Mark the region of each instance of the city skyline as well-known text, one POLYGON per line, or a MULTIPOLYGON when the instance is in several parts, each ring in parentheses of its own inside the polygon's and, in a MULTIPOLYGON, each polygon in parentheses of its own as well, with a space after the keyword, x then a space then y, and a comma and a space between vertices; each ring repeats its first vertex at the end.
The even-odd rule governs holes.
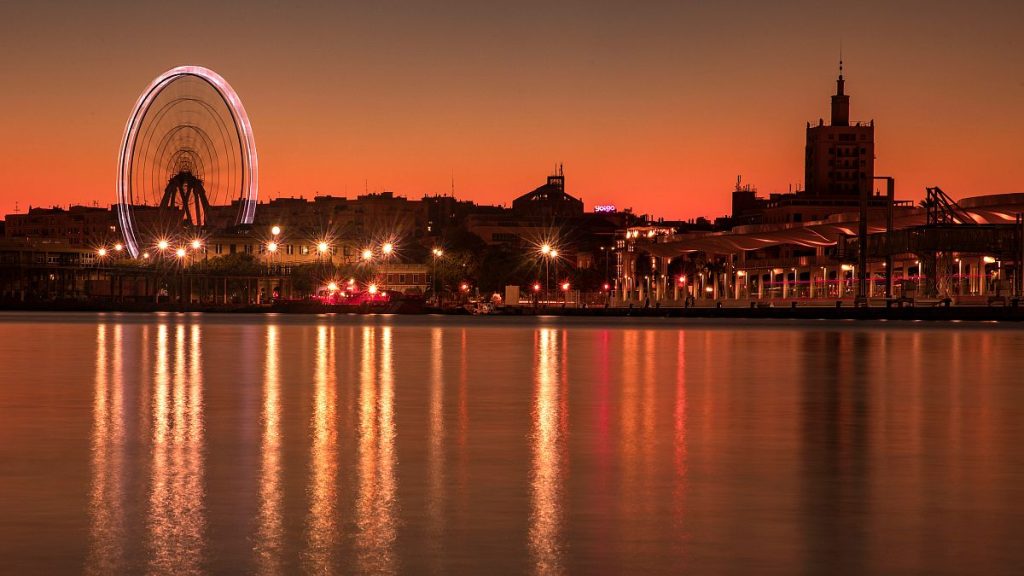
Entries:
POLYGON ((801 187, 805 122, 827 117, 841 41, 845 52, 847 89, 853 100, 851 120, 874 120, 877 127, 876 173, 896 176, 898 197, 918 200, 925 186, 940 185, 955 197, 1019 191, 1014 136, 1024 121, 1013 116, 1024 85, 1012 75, 1024 62, 1011 26, 1022 9, 1010 2, 991 2, 980 8, 929 4, 927 10, 871 4, 845 8, 838 24, 823 5, 801 3, 718 12, 712 7, 584 5, 440 8, 425 13, 420 7, 275 9, 258 2, 242 14, 212 7, 207 19, 163 37, 147 26, 158 12, 133 6, 99 20, 76 7, 57 4, 5 7, 3 66, 11 80, 34 89, 3 91, 0 101, 12 137, 0 147, 0 166, 7 177, 0 199, 3 214, 39 205, 113 203, 117 145, 133 101, 149 80, 172 66, 194 62, 216 68, 236 87, 251 116, 261 163, 260 200, 283 196, 345 195, 388 190, 407 197, 450 193, 483 204, 506 204, 561 163, 566 167, 567 191, 591 206, 606 203, 668 218, 714 217, 729 213, 729 192, 738 174, 765 194, 801 187), (870 14, 887 16, 872 27, 870 14), (91 89, 66 90, 92 81, 91 89), (757 48, 771 39, 772 51, 757 48))

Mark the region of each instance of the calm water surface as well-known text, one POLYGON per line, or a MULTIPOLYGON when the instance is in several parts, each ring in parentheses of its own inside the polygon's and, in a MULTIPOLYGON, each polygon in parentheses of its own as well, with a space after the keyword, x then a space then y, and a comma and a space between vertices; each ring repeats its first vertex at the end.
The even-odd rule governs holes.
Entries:
POLYGON ((0 327, 0 571, 15 573, 198 573, 651 574, 1020 573, 1024 554, 1024 332, 995 326, 966 328, 921 324, 592 323, 546 320, 160 315, 4 315, 0 327))

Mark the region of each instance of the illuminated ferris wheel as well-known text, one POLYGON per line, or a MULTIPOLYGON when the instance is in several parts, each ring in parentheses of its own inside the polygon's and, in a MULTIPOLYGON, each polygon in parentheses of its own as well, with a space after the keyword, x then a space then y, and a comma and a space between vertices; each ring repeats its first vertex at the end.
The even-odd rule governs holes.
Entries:
POLYGON ((258 163, 251 125, 238 95, 220 75, 204 67, 184 66, 169 70, 154 80, 140 96, 127 122, 119 153, 117 182, 118 218, 126 248, 134 258, 148 248, 178 235, 194 234, 212 226, 252 224, 257 199, 258 163))

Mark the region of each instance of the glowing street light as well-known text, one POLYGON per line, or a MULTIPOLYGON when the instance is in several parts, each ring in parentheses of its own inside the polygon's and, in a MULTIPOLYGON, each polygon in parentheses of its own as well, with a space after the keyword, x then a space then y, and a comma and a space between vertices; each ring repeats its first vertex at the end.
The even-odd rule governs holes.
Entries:
POLYGON ((367 289, 368 293, 372 295, 374 295, 378 292, 378 288, 376 284, 370 284, 367 289))
POLYGON ((542 254, 547 255, 551 253, 552 249, 552 247, 548 244, 546 243, 541 246, 540 251, 542 254))
POLYGON ((393 251, 395 246, 391 243, 389 242, 384 244, 383 245, 381 249, 383 254, 386 256, 390 255, 393 251))
POLYGON ((123 249, 123 244, 119 243, 116 243, 114 246, 114 250, 117 252, 121 252, 123 249))
POLYGON ((202 244, 201 240, 197 239, 193 239, 190 244, 190 245, 193 250, 198 250, 202 245, 202 244))
POLYGON ((558 256, 558 251, 553 249, 550 252, 550 256, 553 258, 557 258, 558 256))
POLYGON ((568 282, 564 282, 561 286, 563 291, 568 291, 570 287, 570 283, 568 282))
POLYGON ((338 285, 337 283, 332 281, 328 285, 328 291, 332 293, 337 291, 338 289, 338 285))
POLYGON ((167 240, 161 239, 160 241, 159 239, 157 246, 159 250, 164 251, 168 249, 169 247, 169 243, 167 240))
POLYGON ((146 252, 142 254, 142 258, 148 260, 150 256, 148 252, 146 252))
POLYGON ((178 248, 175 253, 178 258, 184 258, 186 255, 186 250, 183 248, 178 248))
POLYGON ((540 284, 539 283, 535 283, 532 287, 534 292, 539 292, 541 288, 540 284))
POLYGON ((97 251, 98 256, 101 257, 105 257, 107 254, 107 250, 104 248, 99 248, 97 251))
POLYGON ((320 241, 317 245, 317 249, 320 254, 326 253, 329 249, 329 244, 325 241, 320 241))
POLYGON ((268 252, 272 253, 272 254, 277 252, 278 248, 278 243, 272 241, 267 244, 267 248, 268 252))
POLYGON ((467 283, 463 283, 460 285, 460 289, 464 292, 468 292, 469 290, 469 286, 467 283))
POLYGON ((277 237, 281 232, 281 227, 277 225, 275 225, 271 228, 271 232, 274 237, 277 237))
POLYGON ((364 249, 361 254, 362 259, 366 261, 370 261, 373 257, 373 253, 371 249, 364 249))
POLYGON ((437 260, 443 256, 444 252, 442 248, 435 246, 431 251, 433 255, 432 261, 431 284, 432 299, 437 302, 439 290, 437 284, 437 260))

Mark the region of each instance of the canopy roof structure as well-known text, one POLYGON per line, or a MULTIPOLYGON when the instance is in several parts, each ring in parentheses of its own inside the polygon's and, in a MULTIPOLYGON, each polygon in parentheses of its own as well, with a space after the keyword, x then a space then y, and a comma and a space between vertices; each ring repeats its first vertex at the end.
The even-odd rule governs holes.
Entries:
MULTIPOLYGON (((813 248, 836 245, 840 237, 856 235, 859 215, 855 212, 834 215, 825 221, 797 224, 739 226, 727 232, 694 232, 675 236, 663 242, 643 243, 643 249, 655 256, 670 258, 694 252, 702 252, 714 254, 730 254, 761 249, 779 245, 793 245, 808 248, 813 248)), ((1024 213, 1024 193, 1016 193, 968 198, 958 202, 979 224, 1013 224, 1017 213, 1024 213)), ((924 207, 898 208, 894 218, 894 230, 925 225, 927 216, 924 207)), ((874 211, 868 219, 868 234, 887 231, 885 213, 874 211)))

